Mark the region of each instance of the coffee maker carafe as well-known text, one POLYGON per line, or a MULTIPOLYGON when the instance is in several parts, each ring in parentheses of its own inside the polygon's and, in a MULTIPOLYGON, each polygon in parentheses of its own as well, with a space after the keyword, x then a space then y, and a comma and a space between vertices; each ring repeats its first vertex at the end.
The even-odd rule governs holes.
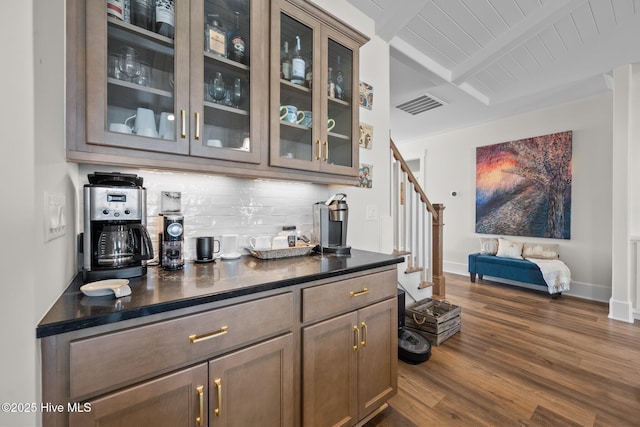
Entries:
POLYGON ((314 236, 317 242, 316 251, 341 254, 349 254, 351 247, 347 245, 348 207, 346 200, 346 194, 339 193, 334 195, 325 202, 319 202, 313 205, 313 216, 314 236))
POLYGON ((150 238, 146 228, 146 191, 142 185, 142 178, 132 174, 110 173, 96 173, 88 175, 89 184, 84 185, 84 231, 82 239, 83 263, 83 281, 117 278, 129 278, 145 275, 147 270, 146 261, 153 258, 153 250, 150 238))

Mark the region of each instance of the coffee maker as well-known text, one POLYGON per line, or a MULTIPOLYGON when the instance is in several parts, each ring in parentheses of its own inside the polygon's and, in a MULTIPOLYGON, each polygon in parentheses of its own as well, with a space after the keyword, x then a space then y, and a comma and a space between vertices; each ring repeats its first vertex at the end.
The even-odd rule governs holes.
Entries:
POLYGON ((319 202, 313 205, 313 232, 315 239, 318 243, 315 250, 322 253, 350 254, 351 247, 347 245, 348 206, 346 202, 346 194, 339 193, 334 195, 325 202, 319 202))
POLYGON ((143 186, 143 178, 133 174, 95 172, 88 175, 89 184, 84 184, 84 230, 81 249, 83 262, 83 281, 119 278, 131 278, 145 275, 147 270, 146 261, 153 258, 152 243, 146 228, 146 190, 143 186))

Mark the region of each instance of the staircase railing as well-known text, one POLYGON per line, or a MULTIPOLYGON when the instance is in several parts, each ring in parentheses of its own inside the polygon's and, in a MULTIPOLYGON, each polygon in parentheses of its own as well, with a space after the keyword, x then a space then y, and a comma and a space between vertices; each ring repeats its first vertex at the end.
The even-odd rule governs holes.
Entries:
POLYGON ((394 254, 407 256, 407 266, 405 273, 421 273, 419 288, 433 286, 432 295, 445 296, 445 280, 442 269, 443 215, 444 205, 431 203, 394 143, 390 138, 390 146, 393 155, 392 166, 392 212, 394 227, 394 254))

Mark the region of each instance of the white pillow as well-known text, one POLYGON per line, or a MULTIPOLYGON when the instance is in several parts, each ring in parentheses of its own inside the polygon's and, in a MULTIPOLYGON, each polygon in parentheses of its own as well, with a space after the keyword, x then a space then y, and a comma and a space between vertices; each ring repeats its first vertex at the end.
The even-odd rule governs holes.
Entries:
POLYGON ((496 256, 501 257, 519 259, 523 259, 522 254, 523 242, 515 242, 500 238, 498 241, 498 250, 496 256))
POLYGON ((526 241, 523 246, 523 252, 522 254, 524 258, 553 259, 559 259, 559 244, 526 243, 526 241))
POLYGON ((480 252, 481 254, 490 255, 496 255, 496 254, 498 250, 498 239, 496 238, 480 238, 481 244, 481 248, 480 252))

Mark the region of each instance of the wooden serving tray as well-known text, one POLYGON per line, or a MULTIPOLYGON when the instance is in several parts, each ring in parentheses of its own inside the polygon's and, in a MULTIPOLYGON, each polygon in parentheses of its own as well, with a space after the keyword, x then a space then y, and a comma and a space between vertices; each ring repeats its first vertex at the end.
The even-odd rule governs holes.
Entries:
POLYGON ((279 249, 260 250, 256 250, 251 248, 247 248, 251 254, 253 256, 259 259, 267 260, 272 259, 286 258, 290 257, 303 256, 308 255, 314 247, 314 245, 309 245, 306 244, 297 246, 279 249))

